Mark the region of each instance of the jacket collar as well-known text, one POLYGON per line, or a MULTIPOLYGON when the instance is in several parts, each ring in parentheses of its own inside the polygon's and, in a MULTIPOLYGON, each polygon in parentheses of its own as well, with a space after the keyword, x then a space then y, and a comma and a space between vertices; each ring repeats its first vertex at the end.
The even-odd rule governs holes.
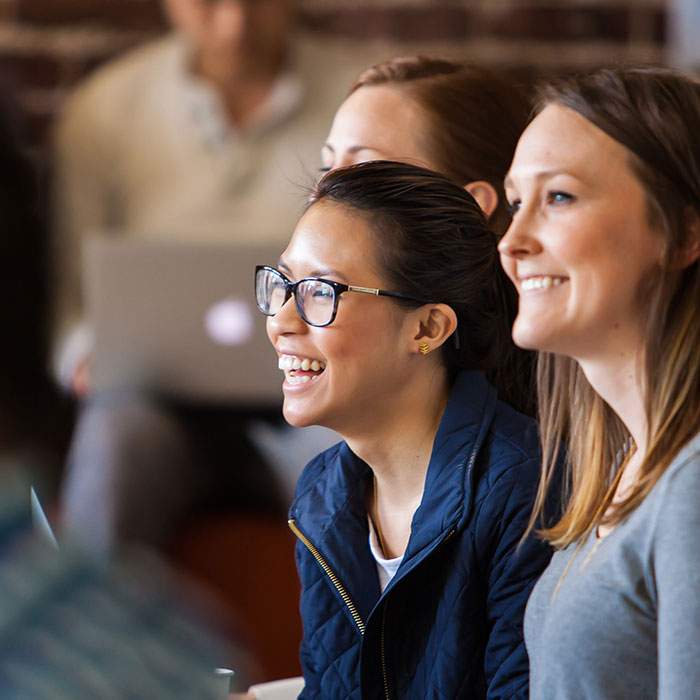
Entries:
POLYGON ((435 438, 426 478, 423 499, 413 518, 411 537, 404 557, 406 563, 435 546, 453 530, 461 531, 470 517, 474 482, 474 462, 491 423, 496 403, 496 393, 480 372, 466 371, 458 374, 435 438))
MULTIPOLYGON (((423 499, 413 518, 411 536, 401 568, 389 587, 421 561, 453 530, 459 531, 465 527, 471 512, 475 459, 490 425, 496 403, 496 393, 480 372, 464 371, 457 376, 437 432, 426 477, 423 499)), ((357 604, 361 616, 366 620, 379 595, 378 585, 375 579, 357 574, 375 566, 368 544, 368 529, 364 495, 371 476, 370 468, 350 450, 345 442, 319 456, 325 465, 314 484, 300 494, 290 509, 290 516, 318 550, 346 587, 357 604)))

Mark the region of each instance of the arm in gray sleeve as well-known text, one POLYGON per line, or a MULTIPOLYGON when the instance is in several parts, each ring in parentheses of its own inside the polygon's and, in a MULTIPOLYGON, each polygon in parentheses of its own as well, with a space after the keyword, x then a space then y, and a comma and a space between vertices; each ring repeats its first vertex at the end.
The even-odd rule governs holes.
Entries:
POLYGON ((658 631, 658 700, 693 700, 698 698, 698 685, 700 681, 700 453, 696 452, 679 467, 664 486, 665 490, 655 524, 652 555, 654 583, 657 597, 658 631))

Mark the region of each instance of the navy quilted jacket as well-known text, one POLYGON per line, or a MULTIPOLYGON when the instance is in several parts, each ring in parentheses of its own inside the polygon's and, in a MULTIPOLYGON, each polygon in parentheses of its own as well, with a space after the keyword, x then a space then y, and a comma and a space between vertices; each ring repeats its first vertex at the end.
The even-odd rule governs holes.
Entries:
POLYGON ((528 697, 528 661, 522 635, 523 611, 532 586, 549 561, 551 552, 533 537, 517 548, 530 513, 539 472, 539 447, 535 424, 497 399, 495 391, 478 371, 459 374, 436 435, 421 504, 413 518, 410 540, 398 572, 380 596, 376 564, 369 549, 368 519, 363 496, 372 476, 368 466, 354 455, 344 441, 319 455, 306 468, 299 481, 296 499, 290 510, 290 526, 297 535, 297 563, 302 585, 301 609, 304 628, 301 656, 306 686, 299 698, 341 698, 482 699, 511 699, 528 697))

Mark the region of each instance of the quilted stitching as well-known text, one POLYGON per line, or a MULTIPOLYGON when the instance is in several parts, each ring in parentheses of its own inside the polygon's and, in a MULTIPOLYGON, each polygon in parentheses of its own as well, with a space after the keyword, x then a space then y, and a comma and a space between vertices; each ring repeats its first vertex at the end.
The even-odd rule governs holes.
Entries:
MULTIPOLYGON (((466 482, 468 475, 464 467, 479 429, 477 423, 460 429, 459 418, 442 433, 448 494, 452 499, 436 520, 459 523, 457 533, 447 542, 412 554, 414 567, 396 577, 385 593, 388 602, 386 658, 392 697, 444 700, 460 698, 517 699, 527 697, 527 658, 522 637, 522 615, 531 586, 549 561, 550 552, 532 538, 515 551, 527 521, 539 470, 537 435, 531 422, 499 403, 474 465, 473 484, 452 485, 455 478, 466 482), (454 493, 464 493, 463 499, 455 499, 454 493)), ((302 581, 302 612, 305 628, 302 655, 308 686, 301 698, 360 698, 363 682, 367 698, 384 698, 379 658, 379 630, 382 612, 376 608, 366 621, 364 640, 348 617, 345 606, 322 568, 302 543, 298 544, 297 561, 302 581)), ((355 531, 353 537, 329 539, 329 522, 340 531, 350 523, 349 509, 365 507, 357 502, 357 478, 340 449, 332 448, 304 473, 301 488, 306 495, 292 508, 304 518, 304 507, 315 511, 310 523, 319 529, 311 534, 331 549, 327 553, 341 563, 369 562, 361 553, 367 549, 366 537, 355 531), (326 506, 331 510, 325 520, 317 514, 326 506)), ((377 576, 370 562, 367 572, 346 568, 348 576, 377 576)), ((470 405, 478 404, 471 386, 470 405)), ((433 528, 436 519, 419 525, 433 528)), ((447 488, 438 479, 434 488, 447 488)))

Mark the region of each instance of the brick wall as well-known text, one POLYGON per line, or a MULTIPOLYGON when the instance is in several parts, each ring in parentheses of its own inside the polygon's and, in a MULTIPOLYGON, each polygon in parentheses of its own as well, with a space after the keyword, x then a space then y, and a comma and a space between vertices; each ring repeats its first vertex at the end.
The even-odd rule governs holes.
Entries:
MULTIPOLYGON (((665 60, 666 7, 669 0, 301 0, 303 23, 310 31, 348 41, 390 42, 397 52, 441 53, 510 70, 527 79, 554 72, 582 69, 616 61, 661 63, 665 60)), ((41 152, 52 117, 71 85, 102 61, 160 32, 166 27, 158 0, 0 0, 0 70, 11 79, 20 98, 24 131, 41 152)))

